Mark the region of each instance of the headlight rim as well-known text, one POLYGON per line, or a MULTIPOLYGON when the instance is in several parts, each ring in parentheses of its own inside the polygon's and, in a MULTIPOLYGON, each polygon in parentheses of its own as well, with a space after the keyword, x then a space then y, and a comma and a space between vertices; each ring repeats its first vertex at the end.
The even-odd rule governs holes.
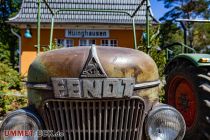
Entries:
POLYGON ((148 114, 145 120, 145 133, 147 138, 148 138, 150 137, 148 131, 147 131, 149 127, 148 125, 150 124, 148 123, 150 119, 149 118, 155 114, 160 111, 166 110, 170 110, 176 112, 180 117, 183 121, 184 124, 182 125, 184 126, 183 130, 184 132, 182 137, 183 139, 186 132, 186 126, 185 121, 181 113, 173 107, 169 105, 163 104, 158 104, 157 106, 153 107, 153 108, 148 114))
MULTIPOLYGON (((4 133, 2 132, 6 129, 4 129, 7 124, 11 119, 13 117, 18 116, 22 116, 20 115, 26 116, 33 120, 38 127, 38 130, 44 130, 44 126, 42 122, 43 122, 41 118, 40 116, 39 118, 39 115, 31 109, 29 108, 21 108, 23 109, 19 109, 12 112, 5 117, 0 126, 0 133, 4 133)), ((39 140, 43 139, 41 138, 39 138, 39 140)))

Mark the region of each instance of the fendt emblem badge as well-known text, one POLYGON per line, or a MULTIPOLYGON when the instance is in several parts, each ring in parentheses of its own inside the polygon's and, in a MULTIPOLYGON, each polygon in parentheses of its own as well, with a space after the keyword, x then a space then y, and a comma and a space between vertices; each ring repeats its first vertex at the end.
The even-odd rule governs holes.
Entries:
POLYGON ((95 58, 93 57, 92 57, 85 67, 83 71, 82 72, 80 77, 106 77, 106 73, 105 75, 104 73, 101 69, 98 63, 97 63, 95 58))
POLYGON ((54 94, 56 98, 68 98, 72 97, 79 98, 93 98, 112 97, 118 98, 123 97, 131 97, 133 93, 134 86, 135 80, 132 78, 107 78, 107 75, 104 70, 98 58, 95 46, 93 46, 90 51, 89 56, 83 70, 80 75, 80 78, 51 78, 53 85, 54 94))
POLYGON ((92 46, 90 51, 89 56, 86 63, 80 76, 82 78, 95 78, 93 77, 103 78, 107 77, 106 73, 105 72, 103 69, 102 65, 101 65, 97 55, 96 48, 95 46, 92 46))

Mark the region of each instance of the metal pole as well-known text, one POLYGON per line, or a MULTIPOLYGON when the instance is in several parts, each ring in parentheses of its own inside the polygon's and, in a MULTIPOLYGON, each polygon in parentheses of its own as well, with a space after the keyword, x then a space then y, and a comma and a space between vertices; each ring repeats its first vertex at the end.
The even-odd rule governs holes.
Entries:
POLYGON ((134 45, 134 49, 137 49, 137 44, 136 35, 135 22, 135 18, 133 16, 132 20, 133 24, 133 31, 134 45))
POLYGON ((40 52, 40 19, 41 21, 40 16, 41 2, 41 0, 38 0, 38 9, 37 22, 38 22, 37 25, 37 30, 38 28, 37 35, 37 54, 41 53, 40 52))
MULTIPOLYGON (((134 16, 135 16, 137 12, 143 4, 146 1, 147 1, 148 9, 149 11, 149 2, 148 0, 143 0, 138 6, 133 13, 134 14, 130 14, 130 13, 126 11, 116 10, 111 10, 107 9, 103 10, 95 9, 73 9, 69 8, 65 9, 61 9, 57 10, 54 12, 49 5, 46 0, 43 0, 47 7, 50 11, 53 17, 51 21, 51 25, 50 42, 49 48, 51 51, 52 47, 53 34, 54 22, 54 16, 60 12, 61 11, 81 11, 98 12, 107 12, 120 13, 124 13, 131 17, 133 20, 134 41, 135 49, 137 49, 136 32, 135 27, 134 16)), ((40 4, 40 0, 38 0, 38 6, 39 4, 38 9, 38 39, 37 43, 38 49, 38 53, 40 50, 40 8, 41 8, 40 4)), ((146 23, 148 23, 148 27, 147 29, 149 32, 149 22, 146 23)), ((148 10, 147 12, 147 16, 149 16, 149 12, 148 10)), ((149 37, 149 33, 147 33, 148 39, 149 37)), ((147 43, 148 45, 149 47, 149 43, 147 43)), ((149 18, 146 19, 149 20, 149 18)))
POLYGON ((102 12, 117 13, 122 13, 126 14, 130 17, 132 18, 132 17, 131 13, 127 12, 128 11, 116 10, 112 10, 106 9, 102 10, 98 9, 88 9, 74 8, 76 9, 72 8, 68 8, 66 9, 59 9, 54 12, 54 16, 55 15, 62 11, 80 11, 95 12, 102 12))
POLYGON ((187 45, 187 29, 185 27, 184 32, 184 44, 187 45))
POLYGON ((149 28, 149 11, 150 7, 149 0, 146 0, 146 26, 147 40, 147 49, 151 48, 150 47, 150 41, 149 28))
POLYGON ((118 13, 123 13, 128 15, 128 16, 132 18, 133 23, 133 29, 134 33, 133 31, 134 37, 134 46, 136 50, 137 48, 136 33, 135 26, 135 22, 134 17, 132 17, 132 16, 129 12, 116 10, 107 10, 91 9, 73 9, 69 8, 71 9, 67 8, 69 9, 59 9, 55 11, 52 15, 51 26, 50 39, 50 43, 49 48, 51 51, 52 47, 53 33, 54 23, 54 19, 55 15, 62 11, 82 11, 97 12, 103 12, 118 13))
POLYGON ((176 19, 176 21, 183 22, 197 22, 206 23, 210 23, 210 20, 201 20, 197 19, 199 20, 189 19, 176 19))
POLYGON ((50 44, 49 49, 52 50, 52 45, 53 35, 54 21, 54 14, 51 21, 51 26, 50 39, 50 44))

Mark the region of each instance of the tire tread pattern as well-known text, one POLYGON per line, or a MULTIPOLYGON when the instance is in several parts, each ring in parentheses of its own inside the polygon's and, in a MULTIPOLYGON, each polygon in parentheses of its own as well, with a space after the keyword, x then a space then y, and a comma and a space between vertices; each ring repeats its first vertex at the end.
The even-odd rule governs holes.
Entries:
POLYGON ((168 94, 167 91, 170 80, 171 78, 180 73, 185 73, 187 77, 191 77, 188 79, 191 79, 191 83, 193 83, 193 87, 194 87, 196 92, 195 95, 198 99, 197 100, 198 103, 197 108, 198 110, 196 122, 194 124, 192 129, 187 131, 184 139, 189 140, 210 140, 210 67, 205 67, 199 68, 195 67, 192 63, 186 60, 182 60, 178 59, 177 60, 173 60, 167 67, 165 71, 166 77, 166 83, 167 83, 165 87, 166 94, 166 102, 168 94))

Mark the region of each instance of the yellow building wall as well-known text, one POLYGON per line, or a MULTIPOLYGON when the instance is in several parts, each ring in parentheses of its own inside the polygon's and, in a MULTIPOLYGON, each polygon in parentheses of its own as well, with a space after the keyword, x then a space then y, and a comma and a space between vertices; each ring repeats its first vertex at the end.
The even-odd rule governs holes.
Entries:
MULTIPOLYGON (((35 47, 35 46, 37 43, 37 30, 35 29, 31 29, 32 38, 28 39, 24 37, 24 34, 25 30, 21 30, 22 44, 21 49, 21 75, 23 76, 27 76, 29 66, 33 61, 37 55, 37 50, 35 47)), ((109 30, 109 39, 116 39, 118 42, 118 46, 123 47, 133 48, 134 47, 133 34, 132 30, 109 30)), ((40 41, 41 46, 45 46, 49 45, 50 34, 50 30, 48 29, 42 29, 41 32, 41 43, 40 41)), ((66 38, 65 37, 65 29, 55 29, 53 38, 56 39, 68 39, 66 38)), ((74 46, 79 46, 79 39, 82 39, 80 38, 70 38, 74 40, 74 46)), ((137 30, 137 43, 140 39, 142 32, 141 30, 137 30)), ((96 40, 96 45, 100 45, 103 38, 96 38, 98 39, 92 38, 96 40)))

